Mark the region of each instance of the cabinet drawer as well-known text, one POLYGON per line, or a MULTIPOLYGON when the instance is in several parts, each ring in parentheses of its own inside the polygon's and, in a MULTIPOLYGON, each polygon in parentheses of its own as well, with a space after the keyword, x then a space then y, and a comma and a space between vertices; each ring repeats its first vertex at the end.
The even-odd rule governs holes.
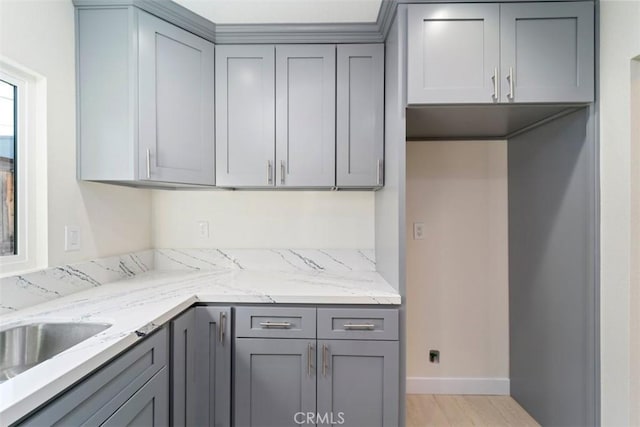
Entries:
POLYGON ((235 313, 235 336, 239 338, 316 338, 316 308, 278 307, 237 307, 235 313))
POLYGON ((160 370, 167 364, 168 342, 167 328, 162 328, 151 336, 145 339, 131 349, 66 392, 33 415, 18 425, 25 426, 78 425, 100 425, 132 396, 160 370))
POLYGON ((343 308, 337 309, 323 308, 319 308, 317 312, 318 334, 318 339, 345 339, 368 340, 398 340, 398 309, 375 309, 343 308))

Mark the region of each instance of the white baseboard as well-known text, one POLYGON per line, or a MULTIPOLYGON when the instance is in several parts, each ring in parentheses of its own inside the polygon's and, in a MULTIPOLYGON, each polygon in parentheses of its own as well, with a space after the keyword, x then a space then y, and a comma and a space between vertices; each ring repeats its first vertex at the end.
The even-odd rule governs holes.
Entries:
POLYGON ((408 377, 406 383, 406 394, 458 394, 481 395, 510 395, 510 382, 509 378, 462 378, 454 377, 450 378, 430 377, 408 377))

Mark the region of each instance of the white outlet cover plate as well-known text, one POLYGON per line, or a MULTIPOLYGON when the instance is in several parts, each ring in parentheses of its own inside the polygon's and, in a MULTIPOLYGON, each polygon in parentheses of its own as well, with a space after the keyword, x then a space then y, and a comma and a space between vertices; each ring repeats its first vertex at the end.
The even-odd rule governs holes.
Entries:
POLYGON ((423 222, 417 222, 413 224, 413 239, 416 240, 424 240, 425 238, 425 232, 424 228, 425 226, 423 222))
POLYGON ((77 251, 81 249, 81 231, 79 226, 65 226, 65 251, 77 251))

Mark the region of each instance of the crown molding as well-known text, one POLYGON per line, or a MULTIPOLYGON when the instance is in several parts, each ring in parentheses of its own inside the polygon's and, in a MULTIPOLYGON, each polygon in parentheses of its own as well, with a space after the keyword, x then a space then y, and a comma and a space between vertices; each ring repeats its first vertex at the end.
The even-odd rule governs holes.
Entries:
POLYGON ((214 43, 223 44, 264 44, 331 43, 381 43, 385 40, 397 8, 398 0, 382 0, 376 21, 371 23, 281 24, 216 24, 208 20, 186 8, 170 0, 73 0, 74 5, 78 8, 103 8, 126 7, 134 6, 214 43))

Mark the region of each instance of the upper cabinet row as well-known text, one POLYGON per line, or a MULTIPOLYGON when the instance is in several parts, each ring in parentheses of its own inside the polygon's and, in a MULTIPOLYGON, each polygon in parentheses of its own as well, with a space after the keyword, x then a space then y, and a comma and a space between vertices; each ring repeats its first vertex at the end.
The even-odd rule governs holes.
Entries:
POLYGON ((574 2, 439 4, 412 4, 408 6, 408 75, 407 88, 409 104, 559 103, 586 103, 594 101, 594 2, 578 1, 574 2))
POLYGON ((77 8, 78 118, 78 163, 80 179, 135 185, 201 185, 240 188, 281 187, 312 188, 352 187, 371 188, 382 186, 383 159, 384 45, 224 45, 218 46, 134 7, 77 8))
POLYGON ((383 45, 224 45, 216 47, 216 184, 223 187, 333 187, 369 187, 382 185, 383 135, 383 45))

